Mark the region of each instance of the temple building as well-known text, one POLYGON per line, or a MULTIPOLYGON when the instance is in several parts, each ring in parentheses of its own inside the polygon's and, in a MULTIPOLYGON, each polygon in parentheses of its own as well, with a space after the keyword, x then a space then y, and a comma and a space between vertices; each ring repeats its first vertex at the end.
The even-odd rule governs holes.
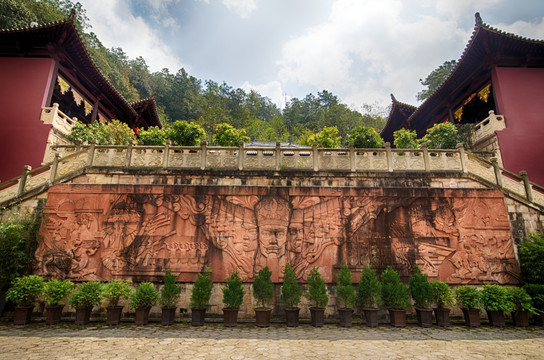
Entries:
POLYGON ((418 107, 399 102, 392 94, 393 105, 387 123, 381 133, 384 140, 393 143, 393 133, 402 128, 416 131, 419 137, 424 136, 427 129, 438 123, 449 122, 456 124, 473 124, 471 151, 489 157, 495 157, 501 166, 515 174, 526 171, 530 180, 544 186, 544 163, 538 160, 538 155, 544 153, 544 64, 544 41, 525 38, 496 29, 484 23, 477 12, 475 27, 471 38, 456 66, 438 89, 418 107))
POLYGON ((25 164, 35 168, 48 161, 47 149, 51 145, 65 142, 64 137, 70 130, 75 119, 89 124, 96 120, 106 122, 116 118, 134 128, 144 128, 161 125, 158 117, 154 97, 134 103, 129 103, 105 78, 91 58, 75 26, 74 14, 65 21, 20 29, 10 29, 0 30, 0 77, 2 81, 0 92, 0 123, 2 127, 0 134, 0 150, 4 160, 0 169, 0 182, 8 180, 21 174, 25 164))

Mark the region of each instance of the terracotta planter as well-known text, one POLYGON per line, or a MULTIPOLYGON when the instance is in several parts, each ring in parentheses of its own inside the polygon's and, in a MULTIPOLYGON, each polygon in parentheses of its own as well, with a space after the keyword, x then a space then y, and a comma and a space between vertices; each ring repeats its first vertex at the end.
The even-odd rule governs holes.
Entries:
POLYGON ((511 313, 512 319, 515 326, 520 327, 528 327, 529 325, 529 312, 527 311, 516 311, 511 313))
POLYGON ((388 309, 390 320, 391 325, 395 327, 405 327, 406 325, 406 311, 402 310, 388 309))
POLYGON ((175 313, 177 308, 175 307, 162 307, 161 320, 161 324, 165 326, 168 326, 174 324, 175 320, 175 313))
POLYGON ((135 310, 135 325, 145 325, 148 323, 150 310, 152 308, 149 306, 147 307, 140 307, 135 310))
POLYGON ((75 319, 75 324, 78 325, 84 325, 89 323, 90 321, 90 316, 92 312, 92 307, 88 307, 90 308, 76 308, 75 319))
POLYGON ((504 311, 494 311, 486 310, 490 324, 491 326, 498 327, 504 327, 505 325, 504 311))
POLYGON ((108 306, 106 310, 106 325, 118 325, 120 322, 123 306, 108 306))
POLYGON ((434 310, 437 326, 442 327, 449 327, 450 325, 450 309, 448 308, 434 308, 434 310))
POLYGON ((30 323, 31 319, 31 317, 34 306, 22 306, 20 307, 15 307, 14 310, 14 322, 13 320, 14 325, 24 325, 30 323))
POLYGON ((63 306, 46 306, 46 313, 45 324, 48 325, 54 325, 60 323, 62 314, 63 306))
POLYGON ((470 327, 479 327, 480 325, 480 313, 479 309, 468 309, 465 308, 461 309, 463 313, 466 325, 470 327))
POLYGON ((299 325, 299 313, 300 309, 298 308, 294 308, 290 309, 285 309, 286 321, 286 325, 289 327, 298 327, 299 325))
POLYGON ((266 327, 270 326, 271 320, 271 309, 259 309, 255 308, 255 314, 256 326, 261 327, 266 327))
POLYGON ((205 321, 205 317, 206 309, 200 309, 192 308, 192 314, 191 312, 192 320, 192 326, 203 326, 205 321))
POLYGON ((544 326, 544 314, 535 314, 534 316, 533 314, 534 324, 534 325, 539 326, 544 326))
POLYGON ((338 309, 339 315, 340 326, 345 327, 351 327, 352 325, 352 315, 354 311, 352 308, 340 308, 338 309))
POLYGON ((312 307, 311 309, 310 307, 311 317, 311 325, 315 327, 322 327, 324 324, 324 315, 325 309, 323 308, 316 308, 312 307))
POLYGON ((223 310, 224 326, 227 327, 233 327, 237 325, 238 313, 239 309, 230 309, 224 308, 223 310))
POLYGON ((416 308, 416 312, 418 324, 420 327, 424 327, 427 328, 432 327, 433 320, 432 316, 433 312, 432 309, 420 309, 416 308))
POLYGON ((368 327, 377 327, 378 325, 378 309, 365 309, 363 310, 367 328, 368 327))

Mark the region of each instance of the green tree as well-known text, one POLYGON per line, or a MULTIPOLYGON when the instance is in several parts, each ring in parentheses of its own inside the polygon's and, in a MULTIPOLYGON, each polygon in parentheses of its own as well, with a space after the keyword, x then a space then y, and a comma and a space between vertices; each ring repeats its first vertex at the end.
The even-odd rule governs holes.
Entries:
POLYGON ((417 308, 425 309, 429 308, 433 300, 433 290, 432 286, 429 282, 426 274, 422 273, 417 264, 414 264, 413 271, 410 277, 409 282, 409 287, 411 295, 414 301, 417 308))
POLYGON ((433 149, 455 149, 460 140, 457 129, 452 123, 447 122, 436 124, 427 130, 426 134, 422 140, 427 143, 428 148, 433 149))
POLYGON ((417 134, 415 130, 410 130, 403 128, 398 130, 393 133, 395 147, 399 149, 415 149, 418 147, 417 134))
POLYGON ((346 145, 353 142, 355 148, 375 148, 384 147, 385 143, 379 134, 374 128, 363 125, 359 125, 353 129, 347 137, 346 141, 346 145))
POLYGON ((520 266, 523 274, 528 283, 537 284, 544 284, 544 233, 538 232, 531 232, 525 239, 523 243, 519 246, 520 266))
POLYGON ((238 146, 240 141, 247 142, 250 140, 246 133, 245 129, 236 129, 231 124, 223 123, 216 126, 215 133, 213 137, 213 144, 220 146, 238 146))
POLYGON ((297 275, 291 265, 288 262, 283 269, 284 279, 283 284, 281 288, 281 297, 282 301, 287 308, 291 309, 297 307, 300 301, 302 294, 302 288, 298 281, 297 275))
POLYGON ((355 289, 353 285, 351 272, 348 267, 347 263, 344 261, 341 266, 339 271, 337 275, 337 280, 338 284, 336 288, 336 294, 340 300, 344 308, 350 308, 354 306, 355 302, 355 289))
POLYGON ((170 127, 166 129, 166 132, 168 139, 172 140, 173 143, 178 146, 198 146, 202 140, 206 139, 206 132, 201 126, 194 123, 180 120, 173 123, 170 127))
POLYGON ((318 267, 314 266, 311 270, 307 278, 308 287, 308 291, 305 296, 311 302, 313 302, 315 308, 323 308, 327 306, 328 302, 328 298, 326 286, 325 282, 320 273, 318 267))
POLYGON ((167 134, 166 130, 156 126, 152 126, 147 129, 144 129, 139 132, 138 140, 138 144, 142 145, 155 146, 163 146, 166 144, 167 134))
POLYGON ((306 145, 311 146, 315 141, 318 147, 325 148, 339 148, 341 144, 341 138, 338 134, 338 129, 335 125, 330 127, 325 127, 319 132, 309 137, 307 141, 306 145))
POLYGON ((431 72, 424 80, 421 79, 419 80, 421 84, 427 87, 427 89, 423 90, 417 94, 417 100, 421 101, 431 96, 442 84, 447 78, 451 72, 457 64, 456 60, 449 60, 451 61, 446 61, 436 69, 431 72))

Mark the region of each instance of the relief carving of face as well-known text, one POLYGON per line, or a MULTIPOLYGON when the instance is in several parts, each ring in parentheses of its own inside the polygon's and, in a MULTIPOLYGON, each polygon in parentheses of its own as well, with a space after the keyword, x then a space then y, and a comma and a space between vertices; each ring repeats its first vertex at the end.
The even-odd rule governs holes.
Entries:
POLYGON ((291 209, 289 203, 285 200, 279 197, 271 197, 265 197, 256 205, 255 210, 258 226, 258 234, 260 250, 261 254, 267 257, 282 257, 285 253, 285 249, 287 241, 287 234, 289 221, 291 214, 291 209))
POLYGON ((259 240, 261 248, 261 253, 266 256, 281 257, 285 252, 285 246, 287 239, 287 227, 279 225, 262 225, 259 229, 259 240))

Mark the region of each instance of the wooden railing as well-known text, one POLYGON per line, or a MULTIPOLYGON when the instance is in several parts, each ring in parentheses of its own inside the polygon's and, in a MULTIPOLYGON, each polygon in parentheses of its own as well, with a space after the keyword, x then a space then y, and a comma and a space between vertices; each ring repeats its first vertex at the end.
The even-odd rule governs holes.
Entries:
POLYGON ((221 170, 252 171, 259 170, 281 172, 297 171, 310 173, 321 171, 344 172, 431 172, 464 174, 481 181, 521 200, 544 209, 544 188, 529 181, 525 172, 517 175, 499 167, 496 161, 489 162, 465 151, 461 144, 456 149, 446 150, 427 149, 424 145, 421 149, 392 149, 388 143, 385 148, 373 149, 357 149, 352 146, 342 149, 304 148, 282 148, 278 143, 276 147, 248 148, 242 144, 238 147, 223 147, 209 146, 204 141, 200 147, 158 146, 114 146, 90 144, 85 146, 63 145, 51 146, 55 152, 49 163, 35 170, 25 167, 21 176, 0 184, 0 205, 16 201, 42 191, 52 184, 61 180, 65 180, 91 169, 94 173, 113 168, 123 169, 190 170, 221 170))

